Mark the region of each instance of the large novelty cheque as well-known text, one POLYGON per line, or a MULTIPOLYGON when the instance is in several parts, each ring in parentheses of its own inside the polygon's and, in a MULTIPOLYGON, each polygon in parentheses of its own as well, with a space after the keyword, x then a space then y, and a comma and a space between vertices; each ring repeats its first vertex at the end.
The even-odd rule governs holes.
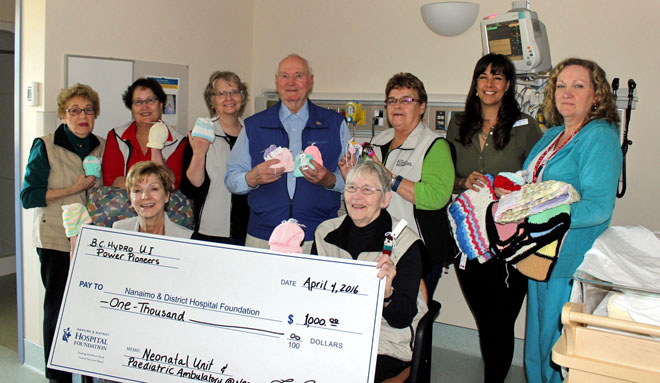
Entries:
POLYGON ((176 382, 261 383, 281 382, 300 383, 373 382, 382 310, 384 281, 377 278, 375 263, 343 260, 324 257, 281 253, 90 226, 84 226, 78 238, 48 367, 123 382, 176 382))

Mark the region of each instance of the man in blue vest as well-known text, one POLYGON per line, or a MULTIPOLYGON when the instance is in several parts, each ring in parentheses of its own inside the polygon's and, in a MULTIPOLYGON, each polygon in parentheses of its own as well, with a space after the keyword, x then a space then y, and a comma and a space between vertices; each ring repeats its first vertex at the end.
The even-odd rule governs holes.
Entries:
POLYGON ((227 161, 227 169, 224 180, 229 192, 248 195, 250 213, 246 246, 262 248, 268 248, 268 240, 274 228, 284 220, 294 218, 302 225, 305 232, 303 251, 309 253, 316 228, 323 221, 336 217, 345 183, 336 164, 345 152, 350 137, 348 128, 342 116, 335 112, 318 106, 308 100, 308 95, 312 89, 314 78, 307 60, 295 54, 291 54, 280 61, 275 81, 280 100, 277 104, 246 119, 244 128, 240 133, 227 161), (312 166, 301 170, 305 177, 295 177, 291 172, 285 173, 282 167, 270 168, 280 160, 264 161, 264 151, 271 145, 289 148, 294 157, 313 143, 322 154, 323 166, 311 159, 312 166))

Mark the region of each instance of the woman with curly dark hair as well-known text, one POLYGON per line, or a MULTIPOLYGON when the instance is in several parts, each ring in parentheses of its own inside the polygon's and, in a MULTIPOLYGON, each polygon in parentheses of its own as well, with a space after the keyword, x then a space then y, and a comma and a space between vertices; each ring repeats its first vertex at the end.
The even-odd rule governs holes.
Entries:
MULTIPOLYGON (((486 185, 485 173, 496 175, 501 172, 511 172, 519 170, 530 151, 542 134, 536 121, 531 117, 522 113, 515 99, 515 68, 509 59, 502 55, 489 54, 482 57, 476 64, 465 105, 465 110, 450 121, 446 138, 456 151, 454 192, 459 193, 467 189, 478 190, 486 185)), ((527 279, 514 268, 497 257, 482 264, 475 260, 470 261, 462 268, 457 264, 457 276, 468 304, 472 311, 478 328, 482 357, 484 361, 485 382, 503 382, 511 365, 514 347, 514 326, 527 290, 527 279)))

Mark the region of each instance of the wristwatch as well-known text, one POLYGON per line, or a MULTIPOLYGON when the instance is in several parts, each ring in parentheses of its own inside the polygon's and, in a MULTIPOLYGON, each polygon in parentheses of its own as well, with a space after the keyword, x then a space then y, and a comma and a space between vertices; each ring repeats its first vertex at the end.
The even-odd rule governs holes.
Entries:
POLYGON ((390 180, 390 185, 392 188, 394 184, 398 176, 399 175, 397 175, 393 173, 392 174, 390 180))
POLYGON ((403 178, 401 175, 397 175, 395 180, 392 186, 392 191, 396 192, 399 186, 403 179, 403 178))

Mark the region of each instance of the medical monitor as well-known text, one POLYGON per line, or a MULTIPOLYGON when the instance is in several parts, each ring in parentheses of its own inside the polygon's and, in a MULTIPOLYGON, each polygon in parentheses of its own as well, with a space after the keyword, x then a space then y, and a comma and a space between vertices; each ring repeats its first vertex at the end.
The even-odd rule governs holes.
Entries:
POLYGON ((488 16, 481 21, 483 55, 490 53, 502 54, 508 57, 514 64, 517 74, 526 74, 544 72, 551 68, 551 62, 549 46, 546 30, 544 25, 538 18, 536 13, 527 9, 515 9, 503 14, 488 16))

